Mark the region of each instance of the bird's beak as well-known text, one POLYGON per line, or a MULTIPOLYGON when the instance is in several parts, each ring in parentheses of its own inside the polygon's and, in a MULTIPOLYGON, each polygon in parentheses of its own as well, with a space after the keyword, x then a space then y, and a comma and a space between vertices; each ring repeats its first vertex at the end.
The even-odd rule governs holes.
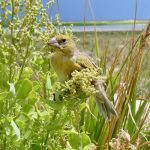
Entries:
POLYGON ((60 45, 59 45, 57 40, 54 36, 51 40, 50 38, 50 42, 49 40, 48 45, 52 46, 53 47, 60 47, 60 45))

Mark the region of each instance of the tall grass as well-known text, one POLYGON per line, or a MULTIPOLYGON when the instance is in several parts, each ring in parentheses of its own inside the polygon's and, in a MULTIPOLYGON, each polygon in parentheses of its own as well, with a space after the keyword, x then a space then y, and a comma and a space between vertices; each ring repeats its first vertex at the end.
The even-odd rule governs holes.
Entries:
MULTIPOLYGON (((146 118, 147 118, 149 114, 150 106, 148 102, 149 100, 149 89, 145 94, 139 95, 139 84, 141 84, 142 72, 144 65, 144 61, 146 60, 145 49, 146 42, 149 36, 150 24, 148 24, 146 29, 136 38, 134 43, 131 43, 132 39, 125 42, 123 47, 117 51, 112 61, 109 69, 107 75, 107 82, 106 80, 107 85, 106 89, 108 92, 109 98, 113 100, 115 106, 118 113, 118 117, 112 117, 111 120, 105 120, 99 116, 92 98, 89 101, 89 105, 92 112, 98 119, 93 118, 91 114, 87 112, 85 116, 85 124, 86 130, 90 135, 91 139, 97 144, 97 149, 107 149, 111 140, 117 137, 122 138, 118 136, 122 128, 124 130, 129 134, 130 138, 130 146, 135 146, 136 149, 148 149, 149 136, 144 134, 146 129, 149 133, 149 129, 145 127, 146 118), (118 61, 121 60, 121 61, 118 67, 118 61), (141 96, 145 98, 140 99, 141 96), (117 72, 115 71, 117 67, 117 72), (141 141, 138 143, 136 142, 141 141), (147 144, 142 143, 148 143, 147 144), (139 107, 138 105, 139 102, 139 107)), ((106 62, 107 56, 103 55, 100 57, 102 62, 106 62)), ((146 123, 147 127, 150 124, 146 123)), ((113 149, 117 149, 117 145, 116 147, 113 149)), ((103 70, 106 68, 104 66, 103 70)), ((126 148, 129 146, 128 144, 126 148)), ((125 138, 124 141, 125 143, 125 138)))
MULTIPOLYGON (((122 142, 122 144, 120 140, 120 145, 116 142, 111 148, 116 149, 126 149, 130 147, 137 149, 149 149, 149 136, 144 134, 144 123, 149 114, 150 110, 150 106, 148 102, 149 100, 149 90, 142 102, 141 100, 139 106, 137 105, 138 101, 138 85, 140 81, 140 77, 142 68, 142 63, 145 58, 144 51, 145 45, 146 47, 146 42, 150 34, 150 22, 144 31, 135 39, 134 35, 135 31, 136 18, 137 10, 137 1, 135 1, 135 19, 134 21, 132 39, 124 44, 126 46, 122 47, 127 49, 127 45, 131 44, 128 51, 119 67, 117 66, 117 62, 123 54, 122 55, 123 50, 121 49, 116 55, 107 75, 107 86, 106 90, 109 91, 109 96, 113 101, 115 105, 116 109, 118 113, 118 117, 112 117, 111 120, 107 120, 107 121, 103 119, 98 117, 98 113, 95 109, 95 105, 92 98, 88 101, 93 114, 98 118, 97 122, 90 114, 85 115, 85 121, 88 125, 85 130, 89 132, 91 139, 97 143, 97 149, 109 149, 110 142, 112 138, 116 137, 121 138, 118 135, 121 129, 125 130, 129 135, 131 139, 128 144, 121 147, 126 141, 126 137, 124 137, 122 142), (115 72, 115 68, 119 69, 115 72), (137 143, 138 139, 141 142, 137 143)), ((104 62, 106 63, 106 55, 100 56, 97 52, 99 44, 97 40, 96 41, 95 47, 96 51, 96 57, 100 59, 101 57, 101 63, 104 62)), ((86 1, 89 6, 94 23, 95 21, 95 20, 90 3, 90 1, 86 1)), ((95 35, 95 39, 97 39, 97 32, 94 28, 95 35)), ((96 29, 96 23, 94 25, 96 29)), ((105 67, 102 68, 105 70, 105 67)))

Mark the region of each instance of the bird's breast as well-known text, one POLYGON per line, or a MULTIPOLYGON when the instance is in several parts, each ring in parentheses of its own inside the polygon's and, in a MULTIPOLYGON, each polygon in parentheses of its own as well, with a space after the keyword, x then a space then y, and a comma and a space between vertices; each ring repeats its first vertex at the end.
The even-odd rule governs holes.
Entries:
POLYGON ((76 62, 75 58, 72 56, 66 56, 62 54, 58 54, 56 53, 52 55, 51 58, 51 64, 55 71, 58 76, 59 80, 62 82, 66 81, 71 75, 72 72, 76 70, 80 70, 80 67, 76 62))

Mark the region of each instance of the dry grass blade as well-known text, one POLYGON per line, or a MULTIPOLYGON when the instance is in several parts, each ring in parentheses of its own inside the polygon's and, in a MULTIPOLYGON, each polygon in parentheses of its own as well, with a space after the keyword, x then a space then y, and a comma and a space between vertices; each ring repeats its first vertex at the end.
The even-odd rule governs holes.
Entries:
POLYGON ((140 69, 141 69, 141 65, 144 48, 146 44, 146 41, 148 37, 150 34, 150 23, 148 23, 146 30, 141 34, 140 39, 139 48, 137 49, 133 49, 133 53, 131 57, 128 60, 128 65, 125 65, 125 68, 127 69, 124 69, 123 74, 122 81, 119 86, 117 92, 118 93, 117 98, 116 109, 119 115, 119 118, 113 118, 111 121, 112 126, 111 127, 110 136, 111 138, 112 134, 117 132, 120 128, 123 121, 128 113, 127 107, 128 109, 128 104, 131 100, 132 102, 132 95, 134 91, 134 89, 136 85, 140 69))
POLYGON ((87 0, 87 3, 89 7, 93 21, 94 21, 94 25, 93 23, 94 27, 94 31, 95 37, 94 35, 95 41, 96 54, 96 58, 98 58, 97 63, 100 68, 101 65, 99 60, 100 56, 100 51, 98 39, 97 31, 96 27, 96 23, 94 13, 91 5, 90 0, 87 0))

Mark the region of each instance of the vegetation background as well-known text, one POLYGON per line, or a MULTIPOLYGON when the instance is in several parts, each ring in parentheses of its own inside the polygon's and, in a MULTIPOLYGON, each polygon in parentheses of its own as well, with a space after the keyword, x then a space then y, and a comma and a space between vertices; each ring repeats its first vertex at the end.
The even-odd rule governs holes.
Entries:
MULTIPOLYGON (((150 24, 148 24, 144 31, 135 33, 134 31, 121 33, 116 32, 110 33, 100 33, 96 32, 96 25, 94 21, 95 32, 91 33, 75 33, 75 35, 81 39, 78 45, 80 49, 87 50, 97 61, 99 66, 102 70, 102 76, 107 76, 105 83, 105 87, 109 98, 113 101, 119 116, 110 120, 106 120, 99 115, 92 96, 87 99, 81 95, 78 99, 65 100, 61 101, 60 100, 54 101, 54 93, 59 93, 60 86, 57 80, 57 78, 50 65, 49 57, 51 50, 47 45, 47 41, 55 35, 61 33, 68 34, 72 34, 71 26, 67 29, 59 30, 61 24, 58 13, 56 16, 55 26, 53 25, 46 12, 47 9, 51 9, 54 1, 49 1, 44 7, 41 0, 1 0, 0 3, 0 82, 0 150, 14 149, 53 150, 66 149, 64 150, 82 149, 86 150, 90 149, 94 150, 109 149, 121 150, 126 149, 136 149, 145 150, 150 148, 150 130, 149 117, 150 107, 149 103, 150 97, 150 58, 148 39, 150 32, 150 24)), ((62 90, 66 90, 65 86, 62 90)))

